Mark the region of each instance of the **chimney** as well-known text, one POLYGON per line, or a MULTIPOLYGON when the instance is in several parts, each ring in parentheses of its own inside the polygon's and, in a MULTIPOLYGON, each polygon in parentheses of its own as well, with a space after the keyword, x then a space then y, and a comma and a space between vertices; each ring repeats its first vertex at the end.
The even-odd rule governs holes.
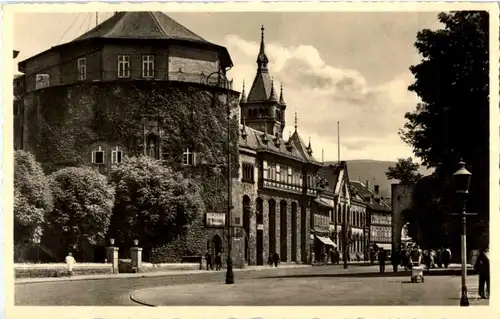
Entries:
POLYGON ((367 179, 366 182, 366 184, 365 184, 368 189, 370 189, 370 183, 367 179))
POLYGON ((379 185, 375 185, 374 188, 376 194, 379 195, 379 185))

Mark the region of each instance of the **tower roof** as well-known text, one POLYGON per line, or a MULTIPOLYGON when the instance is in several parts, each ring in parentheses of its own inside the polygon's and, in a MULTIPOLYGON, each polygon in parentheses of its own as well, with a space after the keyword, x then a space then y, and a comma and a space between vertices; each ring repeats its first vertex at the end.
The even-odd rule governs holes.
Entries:
POLYGON ((109 38, 120 39, 138 38, 147 39, 171 39, 186 40, 196 42, 209 43, 207 41, 180 24, 162 12, 117 12, 116 14, 74 40, 76 41, 93 38, 109 38))
POLYGON ((92 29, 70 42, 55 46, 46 51, 42 52, 19 63, 19 68, 24 68, 27 61, 42 54, 69 46, 78 44, 87 41, 117 41, 121 40, 138 41, 168 41, 200 48, 210 49, 219 52, 221 60, 222 66, 233 66, 232 61, 226 48, 209 42, 199 36, 174 20, 162 12, 151 12, 147 11, 139 12, 134 11, 132 12, 118 12, 92 29))
POLYGON ((283 85, 281 82, 280 89, 280 94, 279 103, 284 106, 285 104, 286 106, 286 103, 284 99, 283 90, 283 85))
POLYGON ((271 96, 272 90, 272 85, 267 65, 269 61, 265 53, 264 32, 264 28, 262 25, 261 32, 261 40, 259 52, 257 58, 257 73, 254 80, 251 88, 248 95, 247 102, 261 102, 268 101, 271 96))

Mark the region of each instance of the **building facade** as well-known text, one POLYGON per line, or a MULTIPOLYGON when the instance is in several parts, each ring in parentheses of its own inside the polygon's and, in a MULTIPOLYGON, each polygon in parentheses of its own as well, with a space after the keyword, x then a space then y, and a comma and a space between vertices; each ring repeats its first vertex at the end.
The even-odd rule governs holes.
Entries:
POLYGON ((364 259, 365 251, 366 247, 365 243, 367 236, 365 220, 366 218, 366 205, 362 199, 356 193, 352 192, 350 185, 347 163, 343 161, 340 163, 323 167, 320 172, 321 177, 325 180, 328 185, 326 188, 327 192, 333 197, 332 205, 333 205, 330 216, 330 235, 333 242, 337 245, 340 252, 346 252, 345 256, 341 255, 341 259, 346 258, 351 261, 364 259))
POLYGON ((242 216, 242 224, 245 231, 245 260, 248 265, 264 265, 271 253, 278 253, 282 262, 307 263, 311 261, 311 248, 314 244, 314 227, 324 221, 313 217, 318 208, 314 200, 318 195, 317 174, 322 165, 313 158, 310 141, 307 146, 299 135, 296 120, 294 132, 286 140, 283 136, 285 121, 286 104, 282 87, 279 94, 276 86, 271 79, 268 65, 269 61, 265 52, 264 28, 262 27, 260 48, 257 57, 257 74, 247 96, 244 88, 240 99, 241 119, 241 127, 239 147, 240 169, 241 178, 234 189, 235 194, 240 197, 242 216))
POLYGON ((369 250, 376 251, 381 248, 390 251, 392 250, 392 216, 391 205, 383 198, 379 195, 379 185, 375 185, 374 189, 371 189, 368 181, 364 183, 357 181, 352 181, 351 184, 353 188, 361 198, 363 198, 367 208, 367 218, 366 222, 369 228, 368 237, 368 242, 369 250))

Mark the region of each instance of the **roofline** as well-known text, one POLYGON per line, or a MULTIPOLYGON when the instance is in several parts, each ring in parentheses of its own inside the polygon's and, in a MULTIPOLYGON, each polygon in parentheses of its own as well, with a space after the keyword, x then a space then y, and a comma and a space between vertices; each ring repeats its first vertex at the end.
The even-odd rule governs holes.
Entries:
POLYGON ((77 40, 54 46, 48 49, 26 59, 18 63, 18 70, 24 69, 27 62, 50 52, 61 50, 75 45, 91 43, 100 44, 118 42, 132 42, 151 41, 172 44, 187 44, 193 47, 213 49, 222 55, 220 58, 224 63, 225 68, 234 66, 227 48, 219 45, 208 42, 204 42, 192 40, 176 39, 157 39, 135 38, 89 38, 85 39, 77 40))

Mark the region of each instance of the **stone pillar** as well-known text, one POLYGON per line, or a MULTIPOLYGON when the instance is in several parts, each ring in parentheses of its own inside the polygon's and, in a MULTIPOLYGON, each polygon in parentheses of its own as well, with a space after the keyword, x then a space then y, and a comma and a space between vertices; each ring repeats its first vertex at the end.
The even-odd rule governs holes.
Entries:
POLYGON ((142 262, 142 248, 138 247, 132 247, 130 250, 131 261, 132 271, 137 273, 141 270, 140 269, 142 262))
POLYGON ((292 209, 291 202, 287 202, 287 219, 286 223, 287 231, 287 244, 286 242, 287 248, 287 262, 291 262, 292 260, 292 226, 293 228, 292 221, 292 209))
POLYGON ((281 261, 281 211, 281 203, 278 198, 276 202, 275 213, 275 235, 276 251, 279 255, 281 261))
POLYGON ((296 259, 297 263, 301 263, 302 259, 301 252, 301 211, 300 205, 297 205, 296 216, 296 224, 291 226, 296 227, 296 235, 297 233, 296 240, 296 259))
POLYGON ((248 244, 249 252, 248 261, 248 265, 256 265, 257 261, 256 256, 257 252, 256 241, 257 228, 256 221, 256 215, 257 213, 255 207, 256 209, 254 202, 256 201, 253 201, 251 205, 251 214, 249 228, 250 232, 248 235, 248 244))
POLYGON ((306 248, 305 246, 306 251, 305 252, 306 256, 310 256, 310 249, 311 241, 310 236, 311 232, 310 225, 310 221, 312 217, 311 214, 311 208, 310 208, 308 203, 307 202, 306 211, 306 241, 306 248))
POLYGON ((263 255, 264 253, 263 260, 263 264, 266 265, 269 254, 269 229, 270 225, 269 220, 269 205, 268 198, 264 197, 263 200, 263 255))
POLYGON ((113 274, 118 273, 119 273, 118 262, 118 253, 119 249, 120 248, 111 246, 112 247, 107 247, 107 255, 106 253, 107 258, 106 258, 108 263, 111 263, 113 268, 113 274))

